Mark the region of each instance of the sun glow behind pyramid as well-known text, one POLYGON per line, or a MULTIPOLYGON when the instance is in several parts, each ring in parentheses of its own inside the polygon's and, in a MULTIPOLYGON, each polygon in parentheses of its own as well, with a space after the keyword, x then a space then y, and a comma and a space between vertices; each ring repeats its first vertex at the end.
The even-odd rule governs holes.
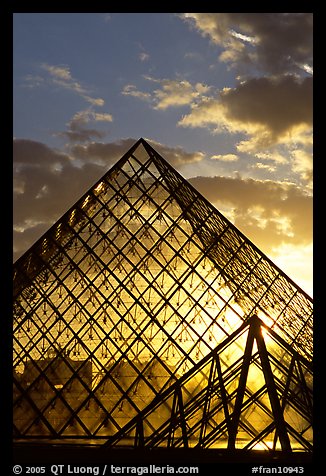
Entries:
POLYGON ((91 189, 15 264, 14 279, 15 298, 14 313, 15 430, 17 439, 34 438, 51 438, 62 443, 70 439, 107 441, 108 437, 115 438, 118 444, 131 444, 140 428, 132 424, 141 412, 145 412, 142 434, 152 445, 177 446, 186 441, 192 446, 212 447, 229 445, 234 436, 227 423, 235 407, 241 409, 236 444, 240 447, 253 447, 272 438, 275 448, 288 447, 310 450, 312 438, 307 399, 311 399, 311 361, 312 307, 311 299, 262 254, 142 139, 91 189), (178 422, 174 432, 175 439, 166 434, 166 423, 179 411, 182 400, 192 433, 185 437, 185 425, 178 422), (276 401, 285 392, 296 391, 305 385, 308 389, 281 404, 288 420, 274 423, 276 401), (248 376, 241 407, 238 395, 242 371, 247 366, 248 376), (265 381, 269 379, 269 365, 277 377, 275 388, 265 381), (255 330, 257 316, 266 327, 265 335, 255 330), (204 393, 212 384, 215 389, 214 402, 204 393), (182 387, 182 398, 168 393, 182 387), (200 426, 205 408, 208 412, 205 427, 200 426), (215 369, 213 356, 217 348, 219 367, 215 369), (157 400, 161 410, 152 413, 157 400), (259 341, 262 334, 268 350, 259 341), (266 352, 270 354, 270 363, 266 364, 266 352), (201 409, 197 415, 194 406, 201 409))

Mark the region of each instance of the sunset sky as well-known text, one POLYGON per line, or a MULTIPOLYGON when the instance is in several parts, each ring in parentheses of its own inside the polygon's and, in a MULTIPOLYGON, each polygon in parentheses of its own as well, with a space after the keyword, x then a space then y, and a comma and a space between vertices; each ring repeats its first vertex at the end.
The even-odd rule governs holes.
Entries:
POLYGON ((312 294, 312 13, 15 13, 13 26, 14 136, 14 261, 20 256, 91 186, 142 136, 146 139, 185 177, 307 293, 312 294))

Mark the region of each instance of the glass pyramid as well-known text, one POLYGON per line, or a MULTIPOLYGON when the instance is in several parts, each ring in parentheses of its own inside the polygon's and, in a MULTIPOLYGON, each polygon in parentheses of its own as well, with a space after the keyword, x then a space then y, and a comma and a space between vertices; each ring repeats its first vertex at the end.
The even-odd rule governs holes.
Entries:
POLYGON ((144 140, 140 140, 14 264, 14 342, 13 347, 14 385, 14 439, 18 442, 42 441, 51 444, 81 443, 109 446, 182 447, 256 449, 312 452, 312 300, 198 192, 144 140))

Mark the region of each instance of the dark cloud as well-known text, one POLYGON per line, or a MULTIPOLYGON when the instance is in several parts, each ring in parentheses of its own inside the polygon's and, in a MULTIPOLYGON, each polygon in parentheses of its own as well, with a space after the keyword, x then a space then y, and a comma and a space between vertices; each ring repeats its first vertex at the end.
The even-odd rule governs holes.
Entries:
POLYGON ((109 143, 95 142, 90 142, 84 145, 78 144, 71 147, 71 154, 75 157, 84 161, 100 161, 104 164, 110 165, 116 162, 136 141, 136 139, 129 138, 127 139, 122 139, 121 141, 109 143))
POLYGON ((93 163, 89 163, 76 167, 71 157, 53 150, 39 142, 16 139, 14 143, 14 185, 13 208, 13 223, 15 232, 14 239, 14 256, 15 260, 37 239, 101 177, 105 171, 103 167, 93 163))
MULTIPOLYGON (((121 157, 123 151, 127 151, 137 140, 129 138, 131 139, 124 139, 118 142, 110 143, 91 142, 84 145, 77 144, 71 148, 71 152, 74 157, 87 161, 100 161, 106 164, 112 164, 121 157)), ((147 141, 168 161, 175 167, 177 167, 187 163, 190 163, 202 160, 205 155, 201 152, 187 152, 181 147, 169 147, 154 141, 148 139, 147 141)))
POLYGON ((230 89, 222 92, 220 101, 226 108, 226 116, 230 121, 234 120, 239 121, 245 124, 260 124, 264 126, 276 137, 283 135, 293 127, 302 124, 312 126, 312 101, 313 85, 312 78, 307 78, 300 80, 294 76, 290 75, 276 79, 263 77, 261 78, 253 78, 241 84, 236 88, 230 89))
POLYGON ((13 232, 13 261, 15 262, 24 251, 29 249, 33 243, 47 231, 50 225, 46 222, 47 223, 40 223, 36 224, 30 223, 28 228, 14 229, 13 232))
POLYGON ((78 130, 69 130, 62 132, 57 135, 64 137, 65 137, 71 142, 86 142, 91 140, 95 138, 100 139, 104 138, 106 134, 107 133, 97 130, 98 129, 86 128, 81 128, 78 130))
POLYGON ((86 127, 86 126, 90 121, 97 122, 97 121, 104 122, 112 122, 112 115, 107 113, 98 113, 89 109, 87 110, 81 111, 75 114, 71 120, 67 123, 68 130, 57 134, 60 136, 66 137, 71 142, 86 142, 91 140, 95 138, 98 139, 102 139, 108 133, 97 129, 86 127))
POLYGON ((195 152, 189 152, 185 151, 182 147, 169 147, 165 145, 158 143, 154 141, 148 140, 148 141, 158 153, 160 153, 172 166, 177 168, 183 165, 188 163, 199 162, 204 158, 205 154, 199 151, 195 152))
POLYGON ((64 168, 59 172, 55 173, 47 168, 33 168, 27 167, 20 170, 16 174, 20 182, 24 184, 23 188, 23 193, 18 193, 14 194, 14 224, 21 225, 28 220, 47 222, 53 221, 63 213, 89 188, 98 180, 105 171, 102 167, 95 164, 86 164, 80 168, 67 163, 64 168))
POLYGON ((241 68, 245 65, 255 69, 274 74, 300 71, 303 65, 312 65, 312 49, 313 13, 189 13, 182 17, 190 20, 202 34, 208 36, 216 43, 222 46, 224 50, 220 57, 220 59, 230 64, 241 68))
POLYGON ((15 139, 13 143, 13 160, 14 164, 24 164, 45 165, 49 165, 57 163, 65 163, 69 158, 67 155, 59 151, 50 148, 46 145, 42 143, 31 140, 25 139, 15 139))

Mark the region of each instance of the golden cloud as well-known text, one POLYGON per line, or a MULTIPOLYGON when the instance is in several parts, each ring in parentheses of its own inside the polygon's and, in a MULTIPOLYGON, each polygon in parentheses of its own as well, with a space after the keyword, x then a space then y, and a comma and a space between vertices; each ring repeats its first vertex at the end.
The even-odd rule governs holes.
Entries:
POLYGON ((239 160, 239 158, 237 155, 233 154, 223 154, 225 155, 219 154, 218 154, 211 156, 212 161, 213 160, 217 160, 227 162, 233 162, 239 160))
POLYGON ((158 79, 148 76, 143 77, 149 81, 160 84, 160 88, 155 89, 151 92, 145 92, 138 90, 136 86, 132 84, 125 85, 122 91, 122 95, 135 97, 142 100, 150 101, 152 104, 154 109, 159 110, 165 110, 171 107, 177 107, 189 105, 195 100, 199 98, 203 99, 210 90, 210 87, 202 83, 197 83, 193 85, 187 80, 158 79))
MULTIPOLYGON (((64 89, 72 91, 77 94, 81 97, 86 101, 92 105, 100 107, 104 106, 105 102, 102 98, 95 98, 89 95, 88 90, 78 81, 72 76, 70 70, 69 66, 65 65, 50 65, 46 63, 42 63, 40 66, 42 70, 46 71, 48 73, 49 79, 50 84, 54 84, 64 89)), ((27 83, 35 85, 34 87, 38 84, 40 84, 40 81, 36 82, 37 81, 32 82, 30 81, 27 83)))
POLYGON ((263 251, 267 254, 276 246, 280 246, 284 242, 296 245, 305 245, 312 241, 312 197, 293 184, 273 181, 223 177, 199 177, 189 179, 195 188, 200 192, 211 202, 263 251))

